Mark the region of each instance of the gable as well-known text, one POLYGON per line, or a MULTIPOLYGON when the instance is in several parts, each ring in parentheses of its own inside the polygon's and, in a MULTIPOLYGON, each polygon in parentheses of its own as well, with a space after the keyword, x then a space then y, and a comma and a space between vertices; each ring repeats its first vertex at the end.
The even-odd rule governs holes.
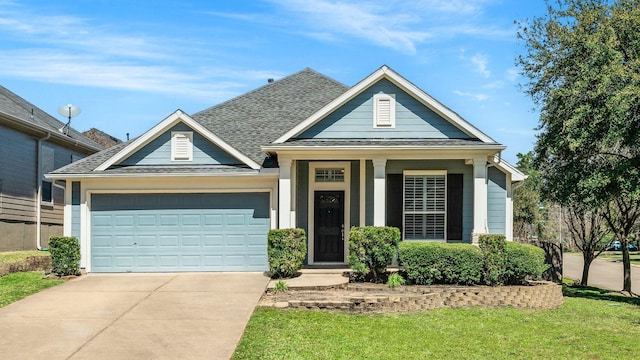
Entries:
POLYGON ((300 139, 329 139, 352 138, 396 138, 409 139, 413 138, 428 139, 469 139, 468 135, 405 91, 387 79, 382 78, 347 102, 330 113, 295 138, 300 139), (393 127, 376 127, 374 116, 374 98, 380 94, 390 95, 395 99, 393 127))
POLYGON ((183 122, 179 122, 159 135, 147 144, 120 162, 119 165, 131 166, 134 165, 167 165, 178 164, 201 165, 234 165, 241 164, 241 162, 225 151, 208 140, 183 122), (173 132, 192 132, 192 160, 187 162, 183 161, 172 161, 172 148, 171 141, 173 132))

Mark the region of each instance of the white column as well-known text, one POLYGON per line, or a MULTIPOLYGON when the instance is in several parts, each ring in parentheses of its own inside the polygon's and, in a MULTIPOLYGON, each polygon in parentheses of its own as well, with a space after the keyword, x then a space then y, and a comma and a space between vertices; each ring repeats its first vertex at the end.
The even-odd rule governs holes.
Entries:
POLYGON ((474 196, 474 203, 473 210, 474 208, 472 239, 472 243, 477 244, 478 242, 478 234, 488 233, 487 226, 487 181, 486 177, 487 173, 486 168, 487 161, 485 156, 473 158, 473 174, 474 196))
POLYGON ((385 226, 386 218, 385 214, 386 194, 386 159, 373 159, 374 173, 374 222, 373 226, 385 226))
POLYGON ((278 228, 283 229, 291 227, 291 171, 292 159, 288 158, 279 158, 279 187, 278 192, 279 196, 278 207, 278 218, 279 224, 278 228))
POLYGON ((359 204, 359 226, 364 227, 366 224, 366 159, 360 159, 360 169, 359 176, 360 182, 359 187, 360 185, 359 191, 360 189, 359 195, 360 199, 359 204))

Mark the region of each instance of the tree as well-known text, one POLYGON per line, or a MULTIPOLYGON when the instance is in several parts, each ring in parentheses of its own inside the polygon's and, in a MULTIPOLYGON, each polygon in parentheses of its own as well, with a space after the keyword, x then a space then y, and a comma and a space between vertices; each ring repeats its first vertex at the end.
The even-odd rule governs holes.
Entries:
POLYGON ((586 206, 577 203, 566 210, 565 222, 577 248, 582 252, 583 260, 583 271, 581 281, 581 286, 587 286, 589 271, 591 264, 604 250, 603 239, 607 232, 605 221, 603 214, 604 210, 600 209, 589 210, 586 206))
POLYGON ((517 156, 518 157, 517 168, 528 176, 525 180, 523 184, 514 190, 514 234, 517 239, 528 239, 532 234, 530 233, 536 229, 539 221, 539 206, 540 202, 539 189, 539 176, 533 165, 534 155, 532 151, 525 154, 518 153, 517 156))
POLYGON ((541 175, 541 193, 546 199, 564 204, 582 204, 592 209, 611 204, 624 204, 607 222, 623 246, 624 274, 624 290, 631 292, 630 265, 627 247, 630 235, 625 224, 636 223, 640 214, 640 117, 640 31, 640 1, 636 0, 558 0, 554 7, 547 2, 548 15, 519 23, 518 37, 525 42, 526 54, 519 56, 517 61, 528 81, 523 87, 540 109, 539 134, 535 148, 537 168, 541 175))

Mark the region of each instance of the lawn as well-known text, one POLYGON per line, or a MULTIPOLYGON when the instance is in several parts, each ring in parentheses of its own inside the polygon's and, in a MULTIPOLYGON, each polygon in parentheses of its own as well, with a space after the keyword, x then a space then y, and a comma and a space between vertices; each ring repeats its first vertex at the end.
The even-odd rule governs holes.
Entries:
POLYGON ((27 257, 34 256, 50 256, 50 253, 48 251, 28 250, 30 251, 22 251, 4 252, 0 252, 0 264, 4 264, 19 263, 25 261, 27 257))
MULTIPOLYGON (((622 252, 620 251, 607 251, 602 253, 599 257, 599 258, 608 259, 617 259, 621 261, 622 261, 622 252)), ((630 252, 630 259, 632 264, 636 264, 640 265, 640 252, 630 252)))
POLYGON ((20 272, 16 273, 13 273, 0 277, 0 307, 3 307, 11 303, 50 287, 57 285, 63 282, 62 280, 48 280, 43 278, 43 274, 40 272, 20 272))
POLYGON ((547 311, 529 311, 506 308, 487 309, 479 308, 442 309, 411 314, 366 315, 344 313, 264 308, 258 308, 250 320, 233 359, 486 359, 635 359, 638 355, 638 338, 640 334, 640 299, 625 298, 608 295, 597 289, 572 289, 567 289, 564 305, 559 309, 547 311))

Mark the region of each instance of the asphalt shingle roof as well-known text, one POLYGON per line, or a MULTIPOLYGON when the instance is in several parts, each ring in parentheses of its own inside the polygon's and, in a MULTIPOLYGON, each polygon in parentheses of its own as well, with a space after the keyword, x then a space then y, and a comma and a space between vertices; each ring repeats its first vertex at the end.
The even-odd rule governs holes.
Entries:
POLYGON ((406 147, 406 146, 417 147, 472 147, 485 146, 492 149, 503 145, 495 143, 485 143, 478 139, 292 139, 284 143, 275 145, 279 147, 295 147, 299 146, 312 147, 344 147, 355 146, 353 147, 371 146, 406 147))
MULTIPOLYGON (((60 130, 66 124, 60 121, 26 100, 2 86, 0 86, 0 112, 55 133, 61 133, 60 130)), ((85 145, 98 149, 104 148, 103 146, 85 137, 81 133, 70 127, 68 133, 68 137, 85 145)))
POLYGON ((259 88, 255 90, 192 115, 192 118, 202 124, 223 140, 258 163, 264 166, 269 166, 269 160, 261 149, 262 145, 268 145, 333 100, 348 90, 347 86, 336 81, 311 69, 307 68, 299 72, 259 88))

